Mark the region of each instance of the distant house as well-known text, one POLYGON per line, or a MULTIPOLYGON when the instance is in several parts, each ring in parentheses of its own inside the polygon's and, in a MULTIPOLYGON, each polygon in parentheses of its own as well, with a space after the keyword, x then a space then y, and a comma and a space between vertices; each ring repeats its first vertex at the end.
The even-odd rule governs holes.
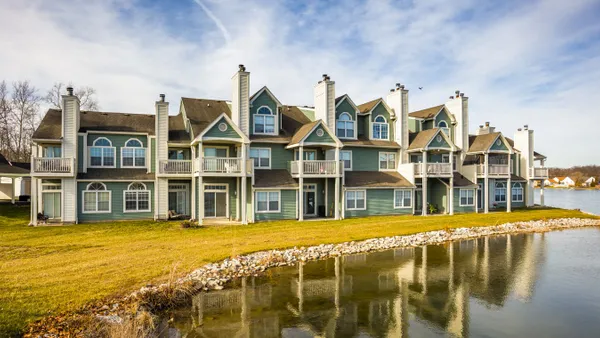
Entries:
POLYGON ((571 177, 566 176, 564 177, 555 177, 553 186, 558 187, 571 187, 575 186, 575 181, 570 178, 571 177))
POLYGON ((1 153, 0 155, 0 200, 11 200, 13 201, 20 196, 30 195, 31 182, 30 175, 30 163, 9 162, 1 153))
POLYGON ((555 180, 555 178, 548 178, 544 180, 544 186, 552 186, 557 183, 555 180))
POLYGON ((592 185, 597 183, 597 180, 594 176, 590 177, 584 181, 583 186, 588 187, 592 186, 592 185))

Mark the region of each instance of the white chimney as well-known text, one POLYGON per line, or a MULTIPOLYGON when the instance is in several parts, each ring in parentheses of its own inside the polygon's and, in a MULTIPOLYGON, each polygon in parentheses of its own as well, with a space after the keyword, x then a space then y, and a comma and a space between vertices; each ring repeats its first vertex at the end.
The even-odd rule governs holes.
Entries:
POLYGON ((396 116, 395 125, 395 141, 402 147, 403 163, 408 162, 407 154, 406 151, 409 145, 408 110, 408 89, 405 89, 405 86, 397 83, 395 89, 392 89, 386 98, 386 102, 394 111, 396 116))
MULTIPOLYGON (((159 174, 161 169, 160 165, 161 161, 166 161, 168 158, 168 134, 169 130, 168 126, 169 108, 169 103, 165 101, 165 95, 160 93, 160 99, 155 104, 155 125, 156 147, 156 169, 159 174)), ((166 219, 168 216, 168 179, 163 177, 158 177, 155 189, 155 200, 156 204, 155 209, 155 219, 166 219)))
POLYGON ((232 100, 232 121, 247 135, 249 135, 249 83, 250 73, 246 71, 245 65, 240 64, 239 69, 232 78, 233 91, 232 100))
POLYGON ((463 160, 469 145, 469 125, 468 102, 468 97, 464 96, 464 94, 457 90, 454 95, 445 105, 448 110, 453 114, 456 120, 454 143, 463 150, 462 155, 463 160))
POLYGON ((80 122, 80 102, 77 96, 73 95, 73 88, 69 86, 67 89, 67 95, 62 95, 62 158, 72 158, 74 175, 72 178, 62 178, 62 204, 63 208, 62 219, 64 223, 77 223, 77 184, 76 180, 78 168, 77 162, 78 146, 78 133, 80 122))
POLYGON ((527 193, 526 206, 533 206, 533 190, 530 182, 531 174, 530 168, 534 167, 534 131, 529 129, 527 125, 525 125, 523 130, 519 129, 514 135, 514 147, 520 151, 520 154, 518 153, 520 163, 519 164, 520 171, 519 175, 529 180, 528 181, 529 189, 526 189, 527 193))
POLYGON ((314 89, 315 119, 321 119, 331 130, 335 130, 335 82, 330 80, 330 78, 327 74, 323 74, 323 79, 317 83, 314 89))
POLYGON ((492 133, 496 132, 495 131, 495 127, 490 126, 490 122, 485 122, 485 125, 480 125, 477 131, 476 130, 476 135, 482 135, 492 133))

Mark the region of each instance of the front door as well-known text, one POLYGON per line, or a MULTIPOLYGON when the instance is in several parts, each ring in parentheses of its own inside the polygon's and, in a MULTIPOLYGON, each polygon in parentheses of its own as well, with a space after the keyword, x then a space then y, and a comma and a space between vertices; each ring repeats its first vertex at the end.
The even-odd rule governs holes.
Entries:
POLYGON ((478 184, 479 188, 477 191, 477 207, 478 209, 482 209, 483 207, 483 186, 482 184, 478 184))
POLYGON ((170 184, 169 187, 168 199, 169 209, 175 211, 175 214, 182 215, 190 215, 188 208, 188 184, 170 184))
POLYGON ((43 201, 43 214, 50 219, 57 219, 61 218, 61 192, 44 192, 42 197, 43 201))
POLYGON ((304 186, 304 215, 311 216, 315 216, 316 214, 316 185, 314 184, 309 184, 304 186))
POLYGON ((221 184, 212 184, 204 186, 204 218, 224 218, 228 217, 227 209, 228 205, 228 192, 227 185, 221 184))

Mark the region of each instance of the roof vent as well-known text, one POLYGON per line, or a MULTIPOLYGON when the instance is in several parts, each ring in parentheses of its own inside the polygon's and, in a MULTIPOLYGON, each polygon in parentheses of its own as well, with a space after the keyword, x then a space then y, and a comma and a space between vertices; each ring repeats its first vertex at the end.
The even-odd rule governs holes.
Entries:
POLYGON ((489 127, 490 123, 491 122, 485 122, 485 126, 488 127, 489 127))
POLYGON ((524 130, 528 130, 528 125, 524 125, 524 130))
POLYGON ((165 102, 165 94, 159 94, 160 100, 160 102, 165 102))
POLYGON ((389 92, 395 92, 395 89, 393 88, 389 90, 391 91, 389 92))
POLYGON ((453 99, 455 97, 453 96, 449 96, 449 99, 453 99))
POLYGON ((66 89, 69 96, 73 96, 73 87, 71 86, 67 87, 66 89))
POLYGON ((246 71, 246 67, 242 64, 239 64, 239 71, 244 72, 246 71))
POLYGON ((455 97, 458 98, 460 93, 460 90, 456 90, 455 93, 455 97))
POLYGON ((523 130, 520 128, 518 128, 517 131, 519 131, 519 132, 523 130))
POLYGON ((398 88, 403 89, 406 87, 404 85, 399 85, 401 86, 398 88))
POLYGON ((460 93, 459 95, 462 99, 464 97, 464 93, 460 93))

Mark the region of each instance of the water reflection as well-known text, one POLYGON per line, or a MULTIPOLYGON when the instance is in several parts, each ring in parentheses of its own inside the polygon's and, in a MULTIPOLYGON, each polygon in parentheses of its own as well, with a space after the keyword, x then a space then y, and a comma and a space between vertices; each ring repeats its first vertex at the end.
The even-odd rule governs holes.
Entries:
POLYGON ((212 337, 402 337, 411 334, 468 336, 471 299, 490 309, 502 307, 510 297, 526 303, 532 299, 538 274, 544 265, 546 254, 545 235, 524 235, 490 237, 439 245, 348 256, 271 270, 270 276, 250 277, 241 280, 231 289, 199 294, 193 298, 191 306, 172 312, 173 321, 169 324, 165 318, 162 329, 163 336, 212 337))

